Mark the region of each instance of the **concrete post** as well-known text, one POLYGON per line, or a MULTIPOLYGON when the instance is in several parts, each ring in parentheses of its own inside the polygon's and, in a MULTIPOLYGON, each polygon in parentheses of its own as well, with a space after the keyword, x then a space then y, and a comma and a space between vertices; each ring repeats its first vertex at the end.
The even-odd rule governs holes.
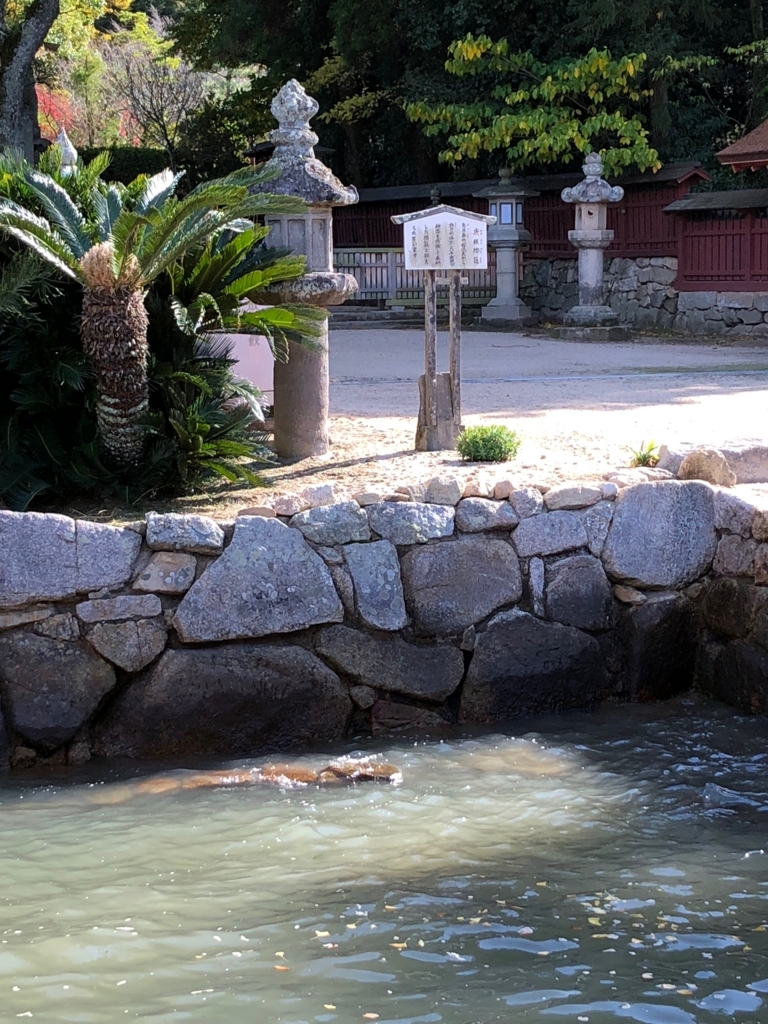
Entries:
POLYGON ((619 202, 625 193, 620 186, 611 186, 602 178, 603 166, 599 154, 592 152, 586 156, 582 169, 586 178, 575 187, 564 189, 561 194, 562 201, 575 204, 575 228, 568 233, 569 240, 578 249, 579 303, 569 310, 564 319, 566 329, 573 328, 586 334, 594 335, 594 340, 600 340, 607 329, 615 329, 618 323, 618 316, 605 302, 603 279, 603 252, 613 239, 613 231, 607 229, 607 202, 619 202))
MULTIPOLYGON (((302 213, 266 215, 265 222, 271 229, 268 241, 271 246, 286 246, 307 257, 308 273, 295 281, 285 282, 265 290, 263 298, 279 303, 300 303, 324 307, 342 303, 358 289, 354 276, 333 273, 332 207, 357 203, 358 195, 354 187, 345 187, 313 153, 318 138, 308 124, 320 107, 295 79, 282 88, 273 101, 271 109, 279 127, 269 135, 276 148, 266 168, 278 171, 277 177, 257 187, 262 192, 299 197, 309 205, 302 213)), ((329 379, 328 370, 328 329, 327 318, 321 336, 316 341, 317 352, 291 342, 289 362, 275 364, 274 382, 275 424, 275 449, 279 456, 288 459, 298 459, 325 454, 328 450, 329 379)))

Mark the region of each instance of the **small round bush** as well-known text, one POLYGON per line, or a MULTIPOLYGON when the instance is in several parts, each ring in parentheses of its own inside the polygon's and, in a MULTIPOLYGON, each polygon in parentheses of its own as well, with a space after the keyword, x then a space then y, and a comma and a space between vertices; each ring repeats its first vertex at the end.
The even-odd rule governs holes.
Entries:
POLYGON ((462 432, 457 440, 456 447, 460 455, 466 460, 478 462, 502 462, 515 458, 520 444, 520 439, 517 433, 504 426, 481 426, 469 427, 462 432))

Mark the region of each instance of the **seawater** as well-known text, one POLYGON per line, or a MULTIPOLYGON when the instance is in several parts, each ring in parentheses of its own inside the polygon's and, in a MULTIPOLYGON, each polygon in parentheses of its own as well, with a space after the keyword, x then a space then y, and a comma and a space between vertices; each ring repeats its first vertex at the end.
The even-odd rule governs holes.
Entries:
MULTIPOLYGON (((401 787, 207 790, 140 796, 109 806, 91 800, 126 796, 121 770, 97 765, 57 777, 4 776, 0 785, 0 1022, 109 1024, 125 1020, 235 1024, 377 1021, 381 1024, 486 1024, 493 1022, 689 1024, 766 1024, 768 1009, 768 721, 741 717, 720 706, 688 699, 525 723, 511 732, 364 747, 403 768, 401 787), (703 795, 708 782, 737 792, 751 801, 737 810, 709 805, 703 795)), ((325 751, 299 762, 320 765, 325 751)))

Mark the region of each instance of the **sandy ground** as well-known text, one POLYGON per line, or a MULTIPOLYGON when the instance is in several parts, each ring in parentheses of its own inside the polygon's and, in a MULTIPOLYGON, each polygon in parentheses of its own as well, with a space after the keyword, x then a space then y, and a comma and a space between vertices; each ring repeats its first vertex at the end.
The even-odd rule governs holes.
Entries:
MULTIPOLYGON (((491 468, 496 475, 530 483, 599 478, 607 470, 629 465, 631 450, 652 439, 658 443, 691 442, 716 445, 747 438, 768 443, 768 349, 648 340, 605 344, 561 342, 537 333, 466 332, 462 340, 462 399, 464 424, 503 423, 516 430, 523 440, 516 460, 491 468)), ((306 484, 333 480, 352 490, 380 483, 391 487, 449 470, 469 476, 472 469, 453 452, 416 453, 413 448, 418 401, 417 380, 423 365, 422 332, 379 329, 335 331, 331 335, 331 453, 325 457, 262 470, 266 489, 225 491, 215 487, 209 494, 175 502, 173 507, 201 511, 221 519, 231 518, 243 506, 268 502, 270 494, 298 490, 306 484)), ((438 369, 447 369, 447 336, 439 336, 438 369)))

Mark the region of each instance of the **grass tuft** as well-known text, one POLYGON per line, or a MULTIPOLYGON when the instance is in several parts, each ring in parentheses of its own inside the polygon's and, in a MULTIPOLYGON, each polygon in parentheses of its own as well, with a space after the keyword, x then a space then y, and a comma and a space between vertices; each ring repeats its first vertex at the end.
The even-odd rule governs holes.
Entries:
POLYGON ((480 462, 502 462, 510 460, 516 456, 520 445, 520 439, 517 433, 504 426, 481 426, 469 427, 462 432, 457 440, 456 447, 460 455, 467 461, 480 462))

